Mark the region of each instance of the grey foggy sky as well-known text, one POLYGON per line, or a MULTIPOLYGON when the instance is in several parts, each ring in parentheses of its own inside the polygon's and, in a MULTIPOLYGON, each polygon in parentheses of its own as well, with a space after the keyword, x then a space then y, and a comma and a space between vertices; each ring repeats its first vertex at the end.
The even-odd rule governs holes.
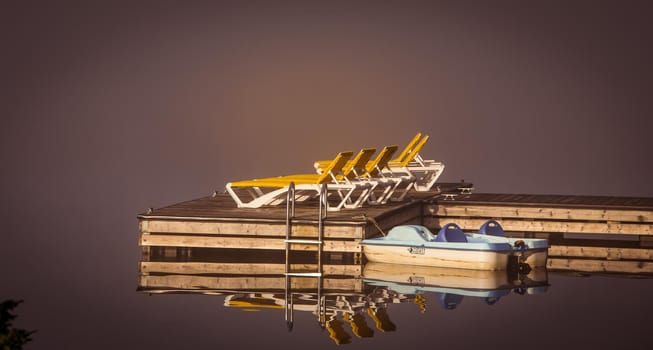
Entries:
POLYGON ((432 136, 423 154, 446 163, 443 181, 471 180, 484 192, 651 196, 653 189, 649 182, 651 113, 651 37, 650 12, 644 3, 597 5, 592 2, 462 4, 419 2, 397 5, 369 3, 304 4, 224 3, 178 7, 152 3, 126 4, 118 5, 10 5, 5 15, 11 29, 4 61, 6 109, 3 143, 11 189, 70 195, 72 188, 100 195, 146 189, 159 193, 142 199, 158 206, 203 195, 231 180, 309 171, 312 160, 332 157, 337 151, 404 143, 418 130, 432 136))

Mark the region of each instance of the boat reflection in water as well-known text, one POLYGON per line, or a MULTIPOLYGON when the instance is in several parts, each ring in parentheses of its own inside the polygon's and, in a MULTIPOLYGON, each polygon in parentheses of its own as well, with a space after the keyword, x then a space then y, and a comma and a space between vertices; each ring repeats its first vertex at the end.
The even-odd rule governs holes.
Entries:
POLYGON ((322 327, 328 331, 329 338, 337 344, 352 343, 352 335, 361 338, 374 337, 375 331, 391 332, 397 329, 388 312, 389 304, 408 304, 424 314, 433 303, 449 310, 454 309, 466 298, 479 298, 489 305, 495 304, 502 298, 516 294, 526 295, 545 292, 548 286, 547 270, 543 268, 533 269, 526 274, 515 271, 488 271, 378 263, 363 264, 352 256, 344 254, 323 256, 321 276, 290 276, 284 273, 288 267, 295 271, 317 271, 314 254, 294 256, 287 268, 284 255, 272 253, 245 255, 241 252, 229 252, 195 248, 152 248, 140 263, 139 291, 155 294, 162 293, 197 293, 223 295, 224 306, 249 311, 268 309, 280 309, 279 321, 285 320, 289 330, 293 328, 295 311, 311 313, 322 327))
POLYGON ((522 294, 537 294, 546 292, 548 287, 547 270, 543 268, 532 269, 526 274, 509 271, 495 271, 428 267, 379 263, 368 263, 364 266, 363 280, 367 285, 382 287, 391 296, 393 300, 405 298, 412 299, 423 299, 422 294, 432 293, 444 309, 455 309, 465 297, 473 297, 480 298, 489 305, 493 305, 501 298, 513 293, 522 294))

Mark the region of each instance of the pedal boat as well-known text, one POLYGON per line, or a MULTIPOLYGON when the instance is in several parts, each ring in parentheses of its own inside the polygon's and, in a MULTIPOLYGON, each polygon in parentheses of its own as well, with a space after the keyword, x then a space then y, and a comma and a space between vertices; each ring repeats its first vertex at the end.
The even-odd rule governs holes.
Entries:
POLYGON ((448 223, 440 229, 437 235, 433 235, 428 228, 420 225, 405 225, 397 226, 390 230, 386 236, 377 238, 365 239, 360 242, 365 258, 369 261, 386 263, 483 270, 505 270, 510 268, 512 264, 517 263, 519 267, 526 266, 530 268, 546 266, 548 243, 546 239, 508 238, 499 224, 492 219, 482 225, 478 233, 464 233, 456 223, 448 223))

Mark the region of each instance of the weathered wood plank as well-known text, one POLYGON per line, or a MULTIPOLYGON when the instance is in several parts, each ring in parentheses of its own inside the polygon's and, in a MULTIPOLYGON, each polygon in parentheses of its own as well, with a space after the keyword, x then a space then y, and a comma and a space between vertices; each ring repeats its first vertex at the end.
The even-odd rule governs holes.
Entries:
MULTIPOLYGON (((475 193, 470 195, 460 196, 456 198, 455 203, 463 205, 475 205, 479 204, 486 205, 513 206, 553 207, 594 208, 627 209, 629 210, 640 209, 648 211, 653 210, 653 198, 635 197, 593 196, 557 195, 513 194, 480 193, 475 193)), ((438 199, 435 201, 446 204, 451 203, 438 199)))
MULTIPOLYGON (((144 288, 165 288, 170 289, 193 290, 215 289, 218 290, 283 290, 286 285, 286 281, 285 277, 266 277, 252 276, 230 277, 221 277, 177 275, 140 275, 139 287, 144 288)), ((322 278, 322 288, 326 290, 344 290, 354 292, 362 291, 362 283, 360 279, 350 278, 322 278)), ((292 289, 317 289, 318 279, 313 277, 292 277, 290 280, 292 289)))
POLYGON ((577 259, 549 258, 547 262, 547 266, 549 270, 561 270, 568 271, 591 272, 620 273, 639 274, 653 274, 653 262, 629 261, 601 260, 577 259))
MULTIPOLYGON (((647 224, 638 224, 618 223, 610 222, 606 223, 586 222, 558 221, 539 221, 529 220, 499 219, 502 226, 506 231, 547 232, 553 232, 594 233, 599 234, 603 233, 633 235, 653 235, 653 225, 647 224)), ((425 225, 429 227, 441 227, 450 222, 455 222, 464 230, 477 230, 488 219, 480 218, 453 218, 429 217, 424 219, 425 225)))
MULTIPOLYGON (((395 226, 405 224, 421 224, 422 220, 422 203, 413 203, 413 205, 408 205, 401 208, 401 210, 397 210, 386 213, 375 220, 384 232, 386 232, 395 226)), ((367 224, 365 236, 367 238, 375 236, 379 234, 379 231, 375 224, 367 224)))
MULTIPOLYGON (((141 273, 161 273, 190 275, 197 274, 234 274, 257 275, 275 275, 284 274, 285 270, 285 264, 281 263, 277 264, 265 263, 219 263, 197 262, 149 262, 145 261, 140 263, 140 269, 141 273)), ((362 269, 360 265, 345 265, 323 264, 322 268, 324 275, 335 275, 360 276, 362 269)), ((313 272, 317 270, 317 264, 291 264, 290 268, 292 272, 302 271, 313 272)))
POLYGON ((507 206, 487 205, 467 205, 447 203, 425 205, 425 214, 429 215, 449 217, 483 217, 492 218, 496 217, 505 218, 516 218, 566 220, 603 221, 629 222, 640 223, 653 223, 653 210, 631 210, 572 208, 540 207, 507 206))
MULTIPOLYGON (((259 237, 255 238, 241 237, 208 237, 204 236, 172 235, 141 234, 140 246, 164 246, 187 247, 224 248, 284 250, 285 246, 284 240, 280 238, 267 238, 259 237)), ((323 251, 328 252, 361 252, 361 248, 357 241, 323 241, 323 251)), ((317 251, 317 246, 310 244, 291 244, 291 250, 302 251, 317 251)))
MULTIPOLYGON (((178 233, 196 234, 219 235, 223 234, 228 235, 274 236, 285 237, 286 233, 286 223, 248 222, 197 221, 191 220, 186 221, 178 220, 155 220, 149 219, 141 221, 141 232, 178 233)), ((325 225, 324 230, 324 237, 329 238, 362 238, 364 224, 358 225, 325 225)), ((292 234, 308 237, 318 237, 318 227, 315 225, 292 223, 292 234)))
POLYGON ((653 260, 653 249, 637 248, 626 248, 604 247, 580 246, 569 246, 551 245, 548 251, 549 257, 573 257, 596 258, 600 258, 610 260, 620 260, 624 259, 639 260, 653 260))

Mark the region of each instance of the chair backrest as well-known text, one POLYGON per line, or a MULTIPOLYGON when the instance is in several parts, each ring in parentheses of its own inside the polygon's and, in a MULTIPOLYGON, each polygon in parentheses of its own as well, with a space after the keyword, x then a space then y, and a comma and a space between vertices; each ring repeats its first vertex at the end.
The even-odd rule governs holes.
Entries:
POLYGON ((467 242, 466 236, 462 230, 457 224, 453 223, 448 223, 440 229, 436 237, 435 241, 440 242, 467 242))
POLYGON ((413 147, 399 164, 402 167, 406 167, 409 163, 415 159, 426 143, 428 141, 429 137, 428 135, 424 135, 421 140, 413 147))
POLYGON ((379 153, 375 159, 367 163, 365 170, 369 176, 373 177, 378 175, 380 169, 382 169, 386 167, 392 156, 396 151, 399 147, 396 145, 391 145, 383 148, 379 153))
POLYGON ((351 180, 365 173, 365 167, 368 162, 376 151, 376 148, 363 148, 356 156, 343 167, 343 174, 347 179, 351 180))
POLYGON ((342 173, 343 168, 347 162, 353 155, 353 151, 344 151, 346 152, 341 152, 337 154, 335 158, 326 166, 317 181, 319 184, 331 182, 332 178, 331 179, 331 174, 337 174, 342 173))
POLYGON ((391 160, 393 162, 401 162, 408 153, 410 152, 420 139, 422 134, 418 132, 411 140, 397 157, 391 160))
POLYGON ((493 220, 488 220, 481 226, 478 233, 481 234, 489 235, 494 236, 505 237, 505 233, 501 226, 497 221, 493 220))

